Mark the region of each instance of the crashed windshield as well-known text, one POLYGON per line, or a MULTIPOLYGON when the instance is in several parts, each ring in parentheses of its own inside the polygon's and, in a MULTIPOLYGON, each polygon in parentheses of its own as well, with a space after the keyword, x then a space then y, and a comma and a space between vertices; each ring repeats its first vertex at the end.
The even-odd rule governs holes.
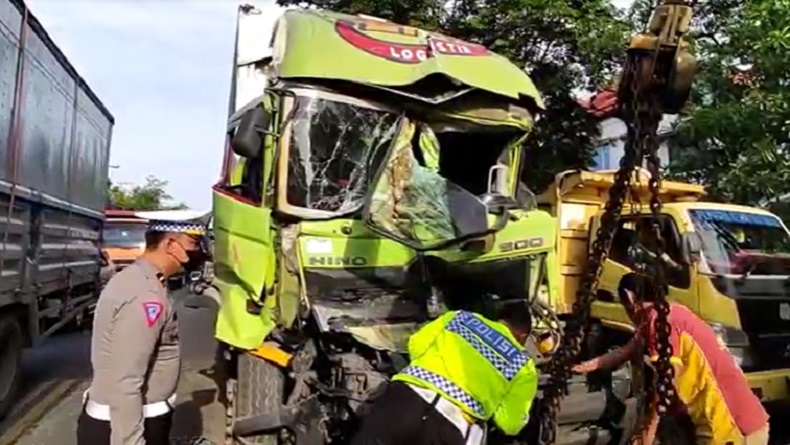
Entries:
POLYGON ((110 225, 106 226, 103 232, 103 245, 106 247, 139 247, 145 244, 145 238, 146 226, 138 224, 129 224, 127 225, 110 225))
POLYGON ((694 209, 689 212, 696 231, 700 234, 704 256, 710 273, 718 274, 763 275, 790 275, 790 236, 780 220, 772 215, 734 211, 694 209))
POLYGON ((290 205, 306 209, 328 212, 330 216, 358 211, 362 206, 371 181, 386 155, 389 146, 395 134, 399 116, 394 113, 372 108, 362 103, 313 97, 296 97, 288 153, 287 200, 290 205))

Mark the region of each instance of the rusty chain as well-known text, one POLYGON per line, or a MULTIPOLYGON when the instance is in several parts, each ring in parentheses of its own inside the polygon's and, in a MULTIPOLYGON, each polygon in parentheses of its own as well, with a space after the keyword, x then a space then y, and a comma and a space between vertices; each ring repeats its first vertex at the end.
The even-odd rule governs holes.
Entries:
MULTIPOLYGON (((662 258, 664 250, 660 221, 662 204, 660 195, 661 175, 657 130, 663 114, 662 95, 671 87, 669 77, 673 74, 676 52, 670 52, 670 57, 659 57, 659 49, 652 51, 629 51, 619 93, 620 115, 626 123, 628 130, 623 158, 617 171, 596 233, 570 318, 567 322, 561 344, 548 366, 549 382, 543 393, 541 408, 540 445, 554 444, 556 437, 556 418, 562 398, 566 395, 571 366, 581 353, 581 346, 603 266, 622 213, 624 202, 631 189, 631 183, 636 166, 646 160, 650 178, 648 184, 650 197, 649 202, 655 239, 655 288, 651 290, 655 298, 656 321, 652 326, 648 325, 646 329, 655 329, 655 344, 657 355, 655 388, 647 388, 658 395, 658 413, 664 415, 675 400, 673 368, 670 361, 673 352, 670 340, 669 305, 666 299, 666 271, 662 258)), ((679 39, 685 31, 673 28, 679 39)), ((682 4, 673 0, 670 4, 682 4)), ((695 0, 688 5, 696 6, 695 0)))
POLYGON ((544 391, 541 418, 541 432, 540 443, 544 445, 554 443, 556 438, 556 418, 561 400, 567 391, 567 383, 571 373, 570 366, 580 353, 584 328, 589 316, 591 304, 595 296, 603 264, 608 256, 608 251, 611 244, 624 203, 629 191, 636 163, 641 158, 633 147, 633 138, 630 130, 625 152, 609 192, 609 198, 606 203, 592 246, 585 273, 576 296, 571 318, 567 322, 560 347, 553 356, 548 366, 548 371, 550 375, 548 385, 544 391))

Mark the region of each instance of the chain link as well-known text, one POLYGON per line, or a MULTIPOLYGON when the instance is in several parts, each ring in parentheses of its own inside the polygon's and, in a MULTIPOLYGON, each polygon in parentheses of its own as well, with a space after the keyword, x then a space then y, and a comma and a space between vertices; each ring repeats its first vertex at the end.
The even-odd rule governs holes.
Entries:
POLYGON ((571 373, 570 367, 581 351, 582 335, 589 316, 590 308, 598 286, 602 266, 608 255, 609 250, 625 200, 628 195, 636 164, 641 157, 635 150, 628 148, 634 144, 630 130, 625 152, 609 192, 609 197, 600 220, 600 224, 592 241, 592 248, 573 307, 572 315, 566 324, 560 347, 553 356, 548 366, 549 382, 543 394, 540 443, 544 445, 554 443, 556 439, 556 419, 561 400, 567 394, 567 383, 571 373))
POLYGON ((672 347, 670 342, 669 305, 666 299, 666 276, 661 257, 664 251, 660 230, 661 201, 660 197, 661 177, 657 132, 662 113, 658 95, 666 79, 658 79, 653 75, 656 59, 648 54, 630 55, 626 63, 624 80, 628 93, 619 95, 625 100, 621 103, 621 113, 628 127, 628 131, 623 158, 617 171, 595 237, 571 316, 567 323, 561 345, 548 365, 549 381, 545 390, 541 408, 541 445, 553 444, 556 440, 556 419, 561 400, 567 394, 567 383, 571 374, 570 368, 580 354, 583 335, 589 320, 590 308, 597 289, 602 267, 608 256, 608 251, 617 228, 625 200, 631 190, 631 183, 636 166, 646 158, 651 176, 648 185, 654 234, 657 240, 656 289, 652 289, 656 298, 655 306, 657 313, 655 325, 658 359, 656 364, 658 404, 659 413, 665 414, 674 399, 673 379, 674 370, 671 365, 672 347))

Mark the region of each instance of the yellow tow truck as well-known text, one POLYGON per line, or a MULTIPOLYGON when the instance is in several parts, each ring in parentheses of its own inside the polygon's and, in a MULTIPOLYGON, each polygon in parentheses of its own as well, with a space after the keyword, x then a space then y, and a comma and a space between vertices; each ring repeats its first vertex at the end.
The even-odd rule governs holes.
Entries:
MULTIPOLYGON (((760 208, 703 201, 706 192, 702 186, 663 180, 660 194, 663 203, 659 223, 664 241, 663 258, 666 265, 669 299, 689 307, 711 326, 745 372, 754 392, 764 403, 790 399, 790 233, 780 218, 760 208)), ((557 175, 555 181, 538 199, 538 207, 553 214, 557 222, 556 238, 557 252, 548 290, 548 303, 559 314, 570 313, 588 256, 591 234, 595 234, 614 178, 614 172, 565 171, 557 175)), ((628 337, 633 329, 622 306, 617 302, 616 289, 621 277, 643 262, 640 256, 649 255, 655 238, 650 230, 654 218, 647 203, 649 172, 637 168, 632 183, 631 202, 625 204, 605 262, 590 315, 596 324, 586 345, 600 352, 618 345, 628 337)))

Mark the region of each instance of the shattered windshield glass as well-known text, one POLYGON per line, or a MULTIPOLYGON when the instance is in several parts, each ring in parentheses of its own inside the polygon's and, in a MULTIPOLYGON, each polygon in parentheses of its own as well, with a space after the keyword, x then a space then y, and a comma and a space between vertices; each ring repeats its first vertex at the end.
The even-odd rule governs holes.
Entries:
POLYGON ((398 136, 393 152, 375 186, 366 220, 371 226, 395 239, 420 250, 428 250, 460 238, 488 231, 487 208, 477 197, 440 175, 435 166, 425 165, 425 161, 431 158, 430 147, 413 147, 411 143, 414 132, 412 125, 409 130, 398 136), (415 157, 415 148, 421 153, 422 163, 415 157))
POLYGON ((343 102, 311 97, 297 97, 292 123, 288 155, 287 198, 289 204, 308 209, 342 214, 356 211, 363 205, 369 184, 382 162, 396 131, 399 115, 392 113, 363 107, 343 102))
POLYGON ((726 210, 693 209, 689 211, 693 223, 702 240, 704 256, 711 273, 721 274, 790 275, 790 237, 778 218, 768 215, 726 210))

